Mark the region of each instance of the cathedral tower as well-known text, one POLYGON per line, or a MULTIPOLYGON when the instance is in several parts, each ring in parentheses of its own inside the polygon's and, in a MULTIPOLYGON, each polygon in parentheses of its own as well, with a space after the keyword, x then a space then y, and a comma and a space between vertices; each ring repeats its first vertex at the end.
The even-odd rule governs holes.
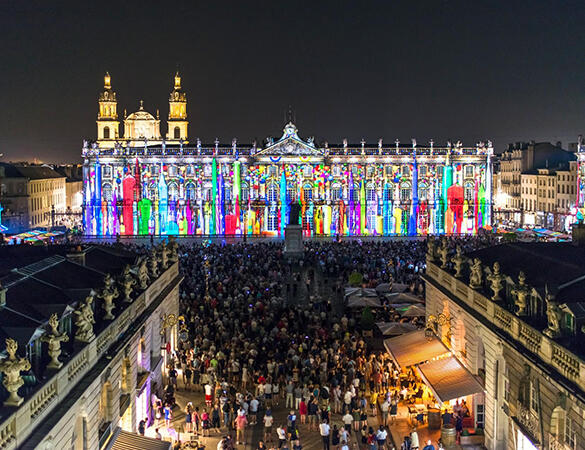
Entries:
POLYGON ((188 138, 187 130, 188 128, 187 114, 186 109, 187 103, 186 94, 181 91, 181 78, 178 72, 177 72, 174 79, 174 88, 170 95, 169 102, 168 130, 167 135, 167 140, 177 142, 181 139, 186 142, 188 138))
POLYGON ((104 91, 100 93, 98 102, 99 104, 99 110, 97 120, 97 131, 98 141, 101 147, 113 147, 115 142, 119 136, 119 123, 117 113, 117 103, 116 94, 111 87, 111 79, 109 73, 106 72, 104 79, 104 91))

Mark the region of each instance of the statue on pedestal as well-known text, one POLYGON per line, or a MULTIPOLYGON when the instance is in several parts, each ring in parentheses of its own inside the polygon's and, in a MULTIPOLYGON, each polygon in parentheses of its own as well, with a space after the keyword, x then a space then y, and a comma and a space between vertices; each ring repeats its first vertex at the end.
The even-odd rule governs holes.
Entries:
POLYGON ((452 261, 455 271, 455 277, 458 278, 462 278, 463 274, 462 272, 464 261, 465 263, 465 258, 463 254, 461 246, 458 245, 456 248, 456 254, 453 256, 452 261))
POLYGON ((483 275, 483 269, 481 261, 477 258, 475 258, 470 268, 471 273, 470 276, 470 287, 473 289, 478 289, 482 287, 483 275))
POLYGON ((75 340, 86 343, 91 341, 95 336, 93 329, 93 325, 95 322, 92 306, 95 294, 93 291, 79 304, 78 309, 74 310, 75 317, 75 324, 77 328, 75 335, 75 340))
POLYGON ((170 263, 172 264, 178 261, 178 244, 175 236, 170 236, 169 239, 169 243, 168 247, 170 251, 169 258, 170 263))
POLYGON ((59 333, 58 327, 59 325, 59 321, 56 313, 51 315, 48 323, 51 329, 50 333, 43 336, 41 340, 48 343, 48 353, 51 358, 51 360, 47 366, 48 369, 60 369, 64 364, 57 359, 61 353, 61 342, 69 342, 69 337, 64 333, 59 333))
POLYGON ((500 294, 501 289, 502 291, 504 277, 500 271, 500 264, 496 261, 493 265, 492 272, 487 278, 490 283, 493 294, 491 299, 495 302, 502 300, 500 294))
POLYGON ((117 289, 114 284, 114 280, 109 273, 104 279, 104 284, 105 286, 101 294, 98 296, 103 299, 103 304, 102 306, 106 313, 104 316, 104 320, 112 320, 116 317, 112 313, 113 309, 115 309, 115 305, 113 300, 118 297, 119 294, 117 289))
POLYGON ((149 273, 147 265, 147 260, 144 256, 140 261, 137 268, 137 272, 139 284, 140 289, 145 290, 148 286, 150 280, 149 273))
POLYGON ((168 268, 169 263, 168 258, 169 254, 169 250, 166 245, 167 244, 163 241, 160 245, 160 256, 161 266, 163 270, 168 268))
POLYGON ((526 277, 524 272, 520 271, 518 278, 518 284, 513 288, 511 292, 515 297, 515 303, 516 309, 515 313, 519 316, 523 316, 527 314, 528 297, 529 297, 531 289, 526 283, 526 277))
POLYGON ((443 238, 441 247, 439 251, 440 255, 441 263, 441 268, 446 269, 449 261, 449 252, 448 243, 446 238, 443 238))
POLYGON ((124 296, 123 301, 127 303, 131 303, 132 301, 131 294, 133 290, 133 286, 137 283, 133 276, 130 270, 130 266, 126 264, 121 278, 120 283, 123 289, 124 296))
POLYGON ((436 244, 435 240, 433 236, 428 236, 427 239, 427 261, 432 262, 436 261, 435 260, 436 248, 436 244))
POLYGON ((18 395, 18 389, 25 384, 20 372, 22 371, 26 371, 30 370, 31 366, 30 362, 25 358, 17 358, 16 353, 18 346, 17 342, 11 338, 5 340, 6 346, 6 351, 9 357, 0 362, 0 370, 4 375, 3 380, 3 384, 10 396, 4 402, 4 406, 10 407, 19 406, 23 403, 24 399, 18 395))
POLYGON ((546 304, 546 313, 548 321, 548 326, 544 333, 546 335, 552 338, 556 338, 561 336, 561 327, 560 325, 562 316, 562 312, 559 304, 556 300, 554 295, 546 288, 545 298, 546 304))
POLYGON ((158 267, 158 256, 155 249, 154 248, 150 250, 149 257, 149 261, 148 259, 150 273, 150 277, 153 279, 157 278, 159 274, 158 267))

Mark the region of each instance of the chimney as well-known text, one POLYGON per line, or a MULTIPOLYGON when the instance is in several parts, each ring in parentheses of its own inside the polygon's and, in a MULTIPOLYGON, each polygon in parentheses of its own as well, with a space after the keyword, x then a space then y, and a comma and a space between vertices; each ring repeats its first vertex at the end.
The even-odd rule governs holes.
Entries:
POLYGON ((67 259, 68 259, 73 262, 77 263, 81 265, 85 265, 85 258, 86 250, 81 247, 81 245, 76 245, 71 251, 66 254, 67 259))
POLYGON ((577 247, 585 247, 585 224, 581 223, 574 223, 572 227, 572 244, 577 247))

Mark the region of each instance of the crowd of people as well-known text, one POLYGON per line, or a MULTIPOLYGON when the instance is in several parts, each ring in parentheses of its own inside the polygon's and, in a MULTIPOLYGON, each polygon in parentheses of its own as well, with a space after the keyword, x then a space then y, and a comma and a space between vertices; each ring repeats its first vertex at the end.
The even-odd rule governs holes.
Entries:
MULTIPOLYGON (((336 313, 335 303, 344 301, 342 293, 351 272, 362 273, 364 286, 373 286, 391 280, 409 285, 414 292, 423 292, 419 275, 425 271, 426 242, 422 240, 396 240, 375 242, 305 243, 305 253, 301 263, 289 261, 283 253, 283 246, 278 243, 220 245, 205 243, 180 247, 180 268, 184 277, 181 295, 181 308, 189 338, 182 341, 168 368, 168 383, 157 402, 158 417, 168 425, 179 408, 184 414, 184 430, 208 437, 211 433, 222 436, 217 448, 229 450, 247 441, 246 429, 260 423, 264 431, 256 434, 254 445, 258 448, 301 449, 306 436, 320 434, 324 450, 332 448, 348 450, 356 444, 371 450, 388 448, 389 434, 388 427, 396 416, 398 402, 409 399, 416 391, 412 375, 400 372, 383 352, 372 351, 359 328, 359 320, 342 310, 336 313), (199 404, 194 400, 178 406, 175 397, 179 378, 189 397, 204 399, 199 404), (319 295, 316 284, 327 284, 327 295, 319 295), (378 421, 368 420, 377 415, 378 421)), ((420 447, 411 440, 402 444, 405 450, 415 450, 420 447)), ((424 450, 435 449, 430 441, 424 450)), ((483 241, 478 240, 469 245, 481 245, 483 241)))

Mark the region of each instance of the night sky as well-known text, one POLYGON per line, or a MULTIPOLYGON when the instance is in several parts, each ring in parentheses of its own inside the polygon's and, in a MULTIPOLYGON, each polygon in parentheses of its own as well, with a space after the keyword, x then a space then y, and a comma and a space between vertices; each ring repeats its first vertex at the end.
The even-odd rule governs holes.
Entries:
MULTIPOLYGON (((173 74, 179 66, 187 96, 191 138, 228 143, 236 136, 240 143, 280 135, 289 103, 293 106, 300 135, 340 143, 344 137, 357 143, 362 137, 374 145, 381 136, 387 144, 416 137, 421 144, 431 138, 438 142, 459 139, 471 146, 479 139, 492 139, 500 152, 508 142, 533 139, 574 142, 585 127, 585 1, 537 2, 365 1, 222 1, 154 2, 30 1, 4 0, 0 2, 0 149, 5 161, 37 158, 49 162, 79 162, 82 140, 96 138, 97 99, 107 69, 118 97, 118 115, 136 110, 141 98, 153 115, 159 107, 162 119, 166 119, 173 74)), ((160 127, 166 133, 166 120, 160 127)))

